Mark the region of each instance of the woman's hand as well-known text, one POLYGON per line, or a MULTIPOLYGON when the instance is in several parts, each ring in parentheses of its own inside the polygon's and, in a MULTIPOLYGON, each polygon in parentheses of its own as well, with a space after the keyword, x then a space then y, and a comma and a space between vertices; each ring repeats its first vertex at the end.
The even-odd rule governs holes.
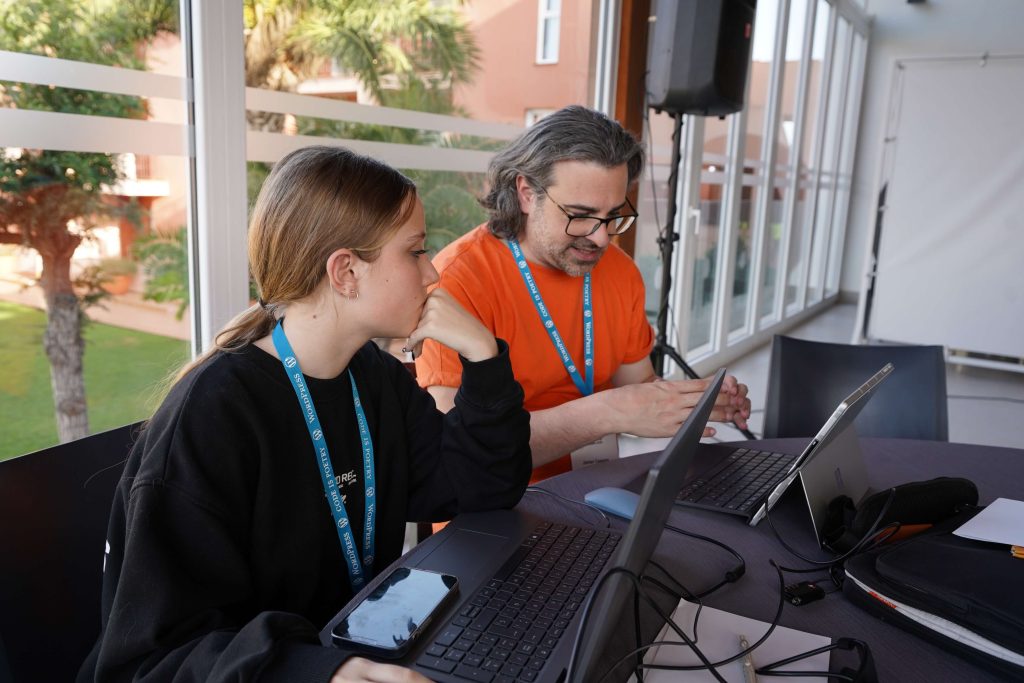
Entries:
POLYGON ((414 671, 403 667, 375 662, 359 657, 352 657, 336 670, 330 683, 430 683, 429 679, 414 671))
POLYGON ((485 360, 496 356, 498 351, 494 336, 473 316, 469 313, 448 293, 440 288, 435 288, 430 294, 425 302, 419 323, 410 335, 405 349, 413 351, 413 358, 418 357, 423 340, 429 338, 451 348, 467 359, 474 362, 485 360))

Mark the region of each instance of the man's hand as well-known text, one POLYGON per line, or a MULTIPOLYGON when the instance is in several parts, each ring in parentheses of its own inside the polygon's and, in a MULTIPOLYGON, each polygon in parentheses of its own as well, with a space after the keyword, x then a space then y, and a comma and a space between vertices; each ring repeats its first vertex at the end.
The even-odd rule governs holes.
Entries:
POLYGON ((377 663, 360 657, 353 657, 345 661, 333 675, 330 683, 430 683, 429 679, 416 672, 406 668, 388 664, 377 663))
POLYGON ((459 304, 449 293, 438 287, 431 292, 424 305, 420 320, 415 330, 410 334, 406 348, 413 351, 413 357, 417 356, 424 339, 430 338, 454 350, 468 360, 476 362, 488 359, 497 355, 497 345, 493 334, 459 304))
MULTIPOLYGON (((610 421, 608 425, 608 432, 628 433, 645 437, 663 437, 672 436, 689 415, 710 383, 708 379, 693 380, 661 380, 619 387, 595 394, 603 399, 610 421)), ((746 428, 746 420, 750 414, 750 402, 747 396, 748 388, 729 375, 724 380, 710 417, 710 421, 733 422, 740 428, 746 428)), ((714 436, 714 427, 705 427, 704 436, 714 436)))

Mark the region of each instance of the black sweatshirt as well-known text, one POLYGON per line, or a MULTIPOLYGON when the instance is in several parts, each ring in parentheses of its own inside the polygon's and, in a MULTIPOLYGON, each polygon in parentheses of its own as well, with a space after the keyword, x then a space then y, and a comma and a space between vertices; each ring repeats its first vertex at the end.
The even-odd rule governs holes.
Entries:
MULTIPOLYGON (((174 386, 135 444, 114 497, 103 583, 101 637, 79 675, 79 680, 327 681, 348 655, 319 645, 318 631, 352 596, 347 569, 301 407, 280 361, 253 345, 235 353, 217 353, 174 386)), ((529 417, 522 407, 522 390, 513 378, 506 344, 499 340, 499 356, 476 364, 464 360, 463 383, 451 412, 443 415, 401 364, 369 342, 353 357, 348 370, 353 372, 374 444, 377 499, 375 572, 401 556, 406 521, 438 521, 462 512, 515 506, 530 476, 529 417)), ((348 371, 331 380, 305 378, 327 440, 334 470, 361 553, 364 494, 362 454, 348 371)))

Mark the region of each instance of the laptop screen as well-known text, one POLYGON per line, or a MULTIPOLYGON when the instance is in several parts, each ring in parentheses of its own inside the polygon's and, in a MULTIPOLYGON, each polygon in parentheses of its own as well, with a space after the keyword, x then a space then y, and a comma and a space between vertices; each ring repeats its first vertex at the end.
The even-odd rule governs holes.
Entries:
MULTIPOLYGON (((622 568, 638 576, 643 572, 660 538, 676 497, 682 485, 722 385, 725 373, 724 367, 716 373, 706 391, 671 441, 659 455, 649 471, 633 518, 616 552, 609 564, 609 569, 622 568)), ((620 615, 633 593, 633 584, 627 575, 619 573, 608 577, 596 595, 587 620, 585 629, 576 648, 579 652, 578 664, 570 674, 570 683, 598 680, 605 672, 600 669, 599 660, 612 633, 620 628, 620 615)))

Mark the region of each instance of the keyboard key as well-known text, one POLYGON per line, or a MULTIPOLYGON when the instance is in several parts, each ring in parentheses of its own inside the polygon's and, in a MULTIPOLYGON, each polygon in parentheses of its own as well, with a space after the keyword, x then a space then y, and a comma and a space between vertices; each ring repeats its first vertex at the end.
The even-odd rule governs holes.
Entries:
POLYGON ((449 626, 435 639, 435 643, 447 647, 453 644, 461 636, 463 629, 456 626, 449 626))
POLYGON ((443 657, 448 648, 441 645, 435 643, 429 647, 425 650, 425 654, 434 657, 443 657))
POLYGON ((522 666, 515 665, 510 663, 504 665, 501 671, 502 674, 515 678, 522 671, 522 666))
POLYGON ((621 539, 618 533, 544 523, 517 549, 485 587, 480 589, 449 623, 424 655, 424 667, 455 674, 461 678, 492 683, 532 683, 557 645, 621 539))
POLYGON ((495 609, 483 608, 471 624, 470 627, 474 629, 482 631, 486 630, 496 616, 498 616, 498 612, 495 609))
POLYGON ((420 657, 416 663, 419 666, 448 673, 452 673, 458 665, 456 662, 426 655, 420 657))
POLYGON ((472 681, 478 681, 482 683, 491 683, 494 678, 494 673, 487 671, 462 665, 457 665, 452 673, 459 677, 472 681))

